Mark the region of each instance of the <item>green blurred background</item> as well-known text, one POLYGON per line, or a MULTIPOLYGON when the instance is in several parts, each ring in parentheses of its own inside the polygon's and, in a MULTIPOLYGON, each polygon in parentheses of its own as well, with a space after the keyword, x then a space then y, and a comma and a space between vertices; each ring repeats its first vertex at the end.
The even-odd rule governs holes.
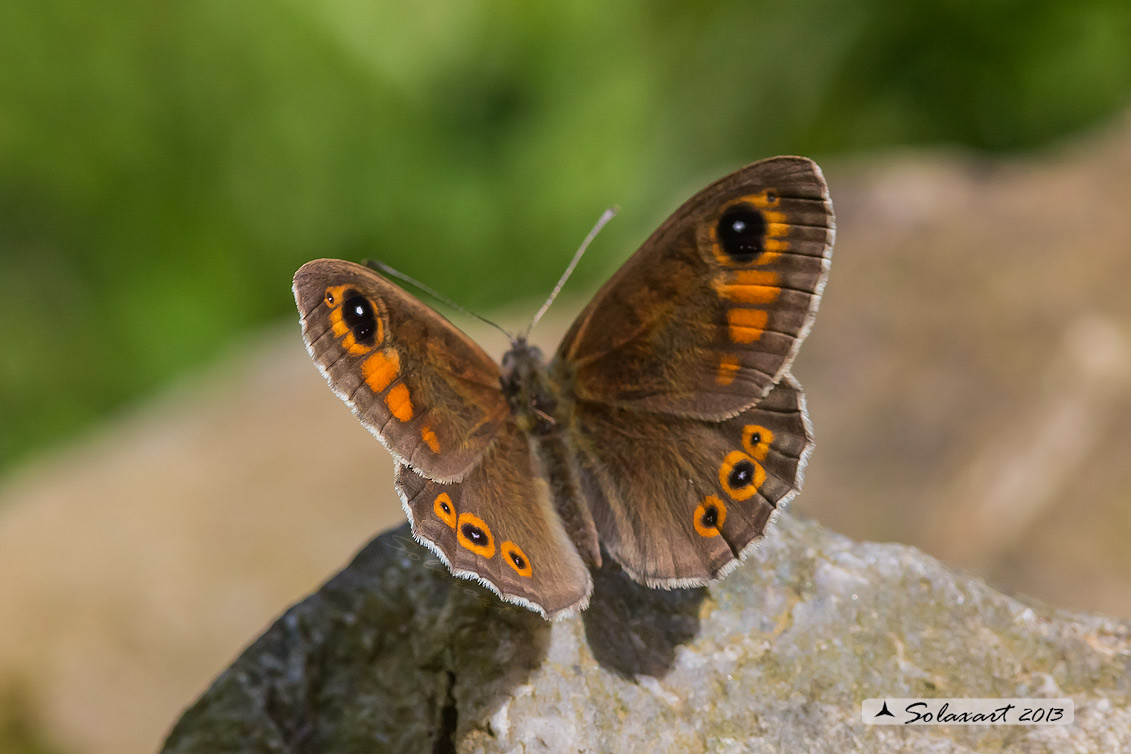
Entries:
MULTIPOLYGON (((480 310, 546 292, 602 208, 617 202, 626 209, 602 239, 608 249, 628 249, 682 197, 707 180, 754 158, 792 152, 820 158, 898 145, 955 144, 995 152, 1030 151, 1124 109, 1131 98, 1131 6, 1126 0, 1086 2, 743 2, 563 3, 206 1, 181 3, 8 0, 0 5, 0 322, 0 475, 41 449, 144 397, 188 367, 216 359, 250 330, 294 315, 288 287, 293 270, 310 258, 375 256, 480 310)), ((624 257, 606 254, 580 267, 577 291, 602 279, 624 257)))

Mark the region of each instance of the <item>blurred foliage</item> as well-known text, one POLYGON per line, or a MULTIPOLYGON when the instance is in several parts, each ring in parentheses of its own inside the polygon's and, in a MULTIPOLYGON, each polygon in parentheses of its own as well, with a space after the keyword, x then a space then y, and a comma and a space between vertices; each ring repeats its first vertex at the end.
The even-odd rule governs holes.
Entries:
POLYGON ((23 685, 7 685, 0 688, 0 754, 63 754, 63 750, 53 742, 44 725, 32 709, 33 705, 30 697, 23 685))
POLYGON ((546 292, 603 207, 619 202, 625 209, 578 271, 577 291, 607 275, 666 213, 701 184, 748 161, 778 153, 827 154, 895 145, 945 142, 998 151, 1030 150, 1124 108, 1131 93, 1131 5, 1124 0, 1081 2, 837 1, 576 3, 235 0, 156 4, 142 0, 8 0, 0 6, 0 313, 6 329, 0 349, 0 468, 167 381, 184 368, 215 357, 250 329, 293 314, 289 278, 300 263, 319 256, 378 257, 478 309, 546 292))

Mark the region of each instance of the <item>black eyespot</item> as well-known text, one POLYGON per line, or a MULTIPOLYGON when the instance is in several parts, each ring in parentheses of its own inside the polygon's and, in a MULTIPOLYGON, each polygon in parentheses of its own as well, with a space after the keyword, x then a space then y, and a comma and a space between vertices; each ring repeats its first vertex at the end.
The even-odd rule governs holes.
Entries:
POLYGON ((739 204, 725 211, 717 224, 717 236, 722 249, 733 261, 740 263, 750 263, 763 252, 766 229, 766 222, 761 212, 749 205, 739 204))
POLYGON ((777 201, 778 198, 777 193, 771 190, 768 190, 765 195, 767 202, 772 204, 777 201))
POLYGON ((512 561, 515 567, 521 571, 526 568, 526 562, 524 558, 516 552, 512 551, 509 553, 512 561))
POLYGON ((451 514, 451 509, 447 502, 441 501, 440 506, 442 510, 445 514, 451 514))
POLYGON ((350 329, 356 342, 365 345, 373 345, 377 328, 377 323, 373 308, 369 300, 355 291, 348 291, 342 309, 343 320, 350 329))
POLYGON ((750 443, 752 446, 756 446, 761 443, 761 436, 760 432, 755 432, 751 434, 750 443))
POLYGON ((753 464, 750 460, 743 459, 734 465, 728 478, 728 483, 731 488, 736 490, 744 487, 750 484, 754 478, 755 469, 753 464))
POLYGON ((700 520, 701 525, 705 528, 712 528, 717 527, 719 519, 719 515, 717 507, 714 505, 710 505, 705 508, 700 520))
POLYGON ((468 523, 461 526, 461 532, 466 539, 478 546, 485 546, 489 541, 486 533, 482 529, 472 524, 468 523))
POLYGON ((332 307, 336 304, 336 300, 334 296, 333 293, 327 290, 325 294, 325 300, 326 304, 332 307))

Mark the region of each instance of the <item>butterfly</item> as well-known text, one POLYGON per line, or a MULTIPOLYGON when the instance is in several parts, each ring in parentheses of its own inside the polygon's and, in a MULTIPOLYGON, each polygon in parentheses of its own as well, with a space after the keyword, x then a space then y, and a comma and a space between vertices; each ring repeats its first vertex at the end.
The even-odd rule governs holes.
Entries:
POLYGON ((554 620, 586 608, 593 586, 590 570, 611 557, 635 580, 656 589, 704 585, 733 569, 762 537, 772 515, 798 492, 813 441, 803 394, 789 367, 811 326, 829 272, 835 217, 819 166, 803 157, 775 157, 748 165, 701 190, 665 221, 592 299, 548 361, 524 335, 514 338, 500 365, 446 319, 371 268, 330 258, 308 262, 295 273, 294 291, 307 350, 332 388, 396 459, 395 484, 415 538, 434 552, 455 576, 475 579, 504 599, 554 620))

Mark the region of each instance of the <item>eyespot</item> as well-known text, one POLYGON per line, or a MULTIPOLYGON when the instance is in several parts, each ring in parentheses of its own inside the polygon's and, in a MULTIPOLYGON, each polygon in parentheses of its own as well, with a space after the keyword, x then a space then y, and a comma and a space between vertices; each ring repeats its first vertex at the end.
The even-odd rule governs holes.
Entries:
POLYGON ((532 567, 529 559, 521 549, 513 542, 508 540, 502 543, 500 550, 506 562, 521 576, 529 579, 532 575, 532 567))
POLYGON ((435 499, 433 508, 436 516, 448 526, 454 529, 457 523, 457 518, 454 506, 448 493, 440 493, 435 499))
POLYGON ((716 236, 719 248, 729 261, 741 264, 751 263, 765 250, 766 219, 757 208, 747 203, 740 203, 726 210, 720 218, 716 226, 716 236))
POLYGON ((375 345, 379 329, 379 324, 372 305, 368 299, 353 289, 346 293, 344 302, 342 306, 342 319, 352 334, 356 343, 367 346, 375 345))
POLYGON ((706 497, 695 509, 693 515, 693 523, 697 532, 702 536, 708 538, 718 536, 721 528, 726 519, 727 510, 725 504, 716 496, 712 495, 706 497))
POLYGON ((774 438, 774 433, 766 427, 759 425, 746 425, 743 431, 742 444, 747 454, 760 461, 765 460, 774 438))
POLYGON ((492 534, 484 521, 473 514, 464 512, 458 516, 457 535, 457 540, 459 544, 474 553, 488 559, 494 556, 496 550, 492 534))
POLYGON ((728 454, 721 465, 719 471, 719 480, 723 489, 730 498, 737 501, 745 500, 754 495, 765 480, 766 473, 763 467, 750 456, 743 452, 735 450, 728 454))

